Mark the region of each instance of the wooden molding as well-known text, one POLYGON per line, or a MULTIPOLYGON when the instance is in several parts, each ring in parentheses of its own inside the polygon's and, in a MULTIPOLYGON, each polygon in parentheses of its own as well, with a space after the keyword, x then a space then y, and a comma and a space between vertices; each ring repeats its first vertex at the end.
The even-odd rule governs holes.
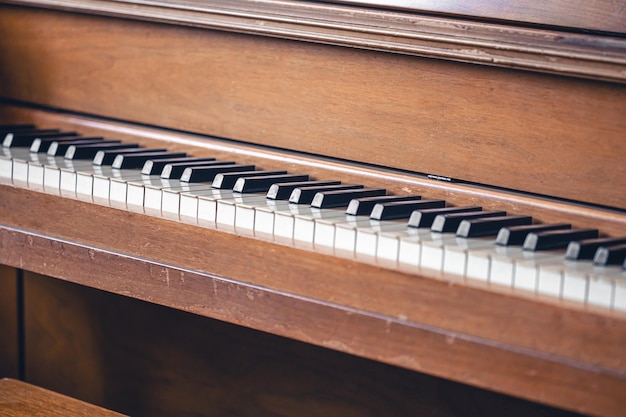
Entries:
POLYGON ((471 63, 626 83, 626 39, 615 36, 587 34, 480 22, 450 17, 439 17, 399 11, 387 11, 355 6, 283 0, 222 0, 207 2, 200 0, 156 1, 66 0, 3 0, 4 3, 118 17, 281 38, 471 63))

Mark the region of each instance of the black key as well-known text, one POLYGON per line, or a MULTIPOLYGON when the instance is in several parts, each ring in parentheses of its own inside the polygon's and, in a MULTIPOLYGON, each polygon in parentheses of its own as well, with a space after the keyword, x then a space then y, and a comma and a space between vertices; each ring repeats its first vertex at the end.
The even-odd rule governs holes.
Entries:
POLYGON ((143 166, 147 160, 154 160, 179 157, 185 157, 187 154, 183 152, 149 152, 134 154, 122 154, 117 156, 113 162, 112 168, 121 169, 137 169, 143 167, 143 166))
POLYGON ((289 202, 295 204, 311 204, 315 196, 318 192, 333 191, 337 190, 360 189, 364 188, 364 185, 346 184, 339 184, 337 185, 315 186, 299 187, 294 189, 291 194, 289 198, 289 202))
POLYGON ((295 181, 297 182, 276 183, 271 186, 268 191, 267 196, 268 199, 279 200, 288 200, 294 189, 298 188, 314 186, 338 185, 342 183, 339 181, 295 181))
POLYGON ((166 179, 180 179, 186 169, 190 167, 209 167, 227 165, 233 165, 237 164, 233 161, 218 161, 215 160, 211 161, 207 161, 187 162, 175 163, 167 164, 163 169, 161 173, 161 178, 166 179))
POLYGON ((532 216, 501 216, 503 217, 488 218, 484 218, 469 220, 464 220, 460 223, 456 233, 457 236, 466 238, 477 237, 493 236, 497 235, 500 229, 504 227, 518 226, 523 225, 528 225, 532 224, 532 216))
POLYGON ((231 165, 222 165, 211 167, 189 167, 184 170, 180 180, 183 182, 195 183, 202 182, 209 182, 213 181, 216 175, 220 173, 250 171, 255 169, 255 165, 239 165, 233 164, 231 165))
POLYGON ((186 162, 190 163, 195 162, 210 162, 215 161, 215 158, 191 157, 186 157, 182 158, 170 158, 155 160, 150 160, 146 161, 142 169, 141 173, 145 175, 161 175, 163 169, 167 164, 176 163, 182 163, 186 162))
POLYGON ((351 215, 370 215, 375 205, 381 203, 394 202, 419 200, 422 197, 407 195, 402 196, 394 195, 388 195, 386 196, 381 196, 364 198, 354 199, 350 202, 346 210, 346 214, 351 215))
POLYGON ((362 188, 364 189, 350 190, 343 190, 319 192, 315 195, 311 204, 312 207, 321 209, 328 208, 347 207, 351 200, 356 198, 360 198, 386 195, 386 189, 376 188, 362 188))
POLYGON ((74 136, 78 134, 75 132, 61 132, 55 129, 56 130, 41 131, 41 133, 8 133, 5 137, 3 142, 3 146, 11 148, 16 147, 25 147, 30 148, 34 140, 38 138, 46 138, 74 136))
POLYGON ((47 152, 52 143, 57 142, 65 142, 74 141, 87 142, 91 143, 105 140, 101 137, 91 137, 73 136, 68 137, 58 138, 36 138, 31 145, 30 150, 31 153, 43 153, 47 152))
POLYGON ((539 224, 524 226, 505 227, 499 230, 496 240, 496 244, 503 246, 523 245, 525 238, 529 233, 553 230, 557 230, 570 229, 572 225, 563 223, 558 223, 554 224, 539 224))
POLYGON ((58 133, 61 131, 58 129, 20 129, 16 130, 9 130, 5 132, 2 132, 2 147, 17 147, 18 143, 22 141, 19 137, 29 138, 27 139, 33 140, 39 136, 37 135, 44 135, 54 133, 58 133))
POLYGON ((594 259, 597 250, 601 247, 606 247, 624 244, 626 244, 626 237, 621 237, 619 238, 606 238, 590 239, 570 242, 567 247, 565 257, 570 260, 577 260, 594 259))
POLYGON ((384 203, 380 203, 375 205, 371 213, 370 218, 376 220, 388 220, 409 218, 413 211, 425 209, 444 208, 446 204, 444 200, 420 200, 418 201, 408 201, 384 203))
POLYGON ((222 173, 217 175, 213 181, 212 188, 221 189, 233 189, 234 185, 240 178, 249 176, 249 177, 257 175, 259 176, 264 175, 281 175, 287 174, 287 171, 252 171, 248 172, 244 172, 222 173))
POLYGON ((483 208, 479 206, 468 206, 464 207, 453 207, 429 209, 419 210, 415 210, 411 215, 409 219, 408 226, 418 228, 430 228, 438 215, 443 214, 462 213, 479 211, 483 208))
POLYGON ((476 219, 478 218, 506 216, 506 211, 475 211, 473 212, 442 214, 436 216, 431 227, 431 232, 448 233, 456 232, 460 223, 464 220, 476 219))
POLYGON ((556 230, 533 233, 528 234, 523 244, 523 250, 533 251, 559 249, 566 248, 571 241, 589 239, 593 239, 598 237, 598 229, 568 229, 564 230, 556 230))
POLYGON ((33 124, 7 124, 5 125, 0 125, 0 137, 4 138, 4 136, 8 133, 16 132, 20 131, 31 130, 31 131, 36 129, 36 126, 33 124))
POLYGON ((276 175, 260 176, 239 178, 233 187, 233 191, 241 193, 258 193, 267 192, 274 183, 287 181, 296 182, 308 181, 309 177, 308 175, 296 174, 288 174, 284 175, 276 175))
POLYGON ((600 247, 595 254, 593 261, 595 265, 603 266, 614 265, 623 265, 626 260, 626 244, 618 244, 620 245, 604 246, 600 247))
POLYGON ((124 149, 108 150, 101 150, 97 152, 93 160, 93 165, 100 166, 108 166, 112 164, 118 155, 134 154, 151 152, 158 153, 168 151, 163 148, 150 149, 142 148, 122 148, 124 149))
POLYGON ((69 142, 61 143, 54 142, 50 146, 47 153, 50 156, 64 155, 64 158, 70 160, 90 160, 94 159, 97 153, 102 150, 126 149, 133 148, 139 148, 139 144, 127 144, 117 140, 112 140, 108 141, 100 141, 89 144, 79 142, 73 143, 69 142))

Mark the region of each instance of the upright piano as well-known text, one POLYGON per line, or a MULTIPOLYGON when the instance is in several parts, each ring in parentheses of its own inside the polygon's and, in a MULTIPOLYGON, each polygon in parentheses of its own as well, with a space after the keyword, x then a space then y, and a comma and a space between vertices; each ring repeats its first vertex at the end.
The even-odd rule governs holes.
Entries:
POLYGON ((626 405, 626 225, 626 1, 504 2, 231 0, 1 0, 0 5, 0 325, 0 373, 131 415, 244 415, 263 416, 564 415, 623 416, 626 405), (108 144, 81 160, 80 153, 104 142, 108 144))

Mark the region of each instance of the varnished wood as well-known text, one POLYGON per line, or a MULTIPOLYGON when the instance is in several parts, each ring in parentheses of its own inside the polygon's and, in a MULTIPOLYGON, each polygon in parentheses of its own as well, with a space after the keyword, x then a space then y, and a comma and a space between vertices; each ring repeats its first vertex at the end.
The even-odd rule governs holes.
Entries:
POLYGON ((438 278, 412 274, 303 251, 220 232, 3 186, 0 213, 4 226, 0 228, 1 262, 93 287, 187 311, 414 370, 580 412, 606 416, 619 415, 624 406, 622 394, 626 388, 626 366, 622 357, 626 323, 622 314, 585 309, 565 303, 554 304, 540 298, 531 299, 472 286, 449 277, 438 278), (71 218, 45 221, 47 212, 73 212, 71 218), (16 207, 33 207, 27 214, 17 214, 16 207))
POLYGON ((116 138, 139 143, 148 147, 164 147, 176 151, 183 151, 195 156, 208 156, 255 165, 261 169, 272 170, 281 169, 296 173, 306 173, 317 179, 339 179, 345 182, 360 183, 373 187, 383 187, 396 194, 418 194, 424 197, 445 199, 450 205, 479 205, 491 210, 505 210, 510 213, 533 216, 537 222, 570 222, 576 227, 598 228, 604 236, 626 236, 626 214, 622 212, 578 205, 490 188, 432 180, 425 177, 386 169, 378 169, 361 164, 346 164, 332 159, 259 147, 197 135, 169 131, 73 114, 38 110, 28 107, 0 105, 0 122, 7 123, 17 120, 26 121, 42 126, 62 128, 88 135, 101 135, 108 138, 116 138))
POLYGON ((0 412, 3 416, 10 417, 69 417, 80 416, 109 417, 122 416, 120 414, 67 397, 17 380, 9 379, 0 379, 0 412))
POLYGON ((15 268, 0 265, 0 371, 0 378, 6 377, 15 378, 19 377, 19 364, 20 358, 18 330, 19 326, 18 309, 17 272, 15 268))
POLYGON ((623 85, 568 78, 298 42, 46 11, 4 7, 0 16, 0 48, 3 54, 1 96, 79 111, 272 146, 447 177, 626 209, 626 197, 618 191, 626 186, 626 144, 623 140, 626 122, 622 116, 626 107, 626 89, 623 85), (27 24, 37 18, 41 24, 27 24))
POLYGON ((619 36, 519 26, 536 18, 552 20, 557 19, 560 26, 577 23, 576 30, 586 31, 592 27, 602 27, 606 30, 623 31, 624 24, 620 19, 622 2, 587 1, 542 3, 526 2, 523 8, 516 2, 514 7, 506 2, 494 2, 504 9, 497 11, 490 0, 475 2, 431 2, 430 11, 441 11, 441 6, 457 8, 457 13, 471 11, 475 20, 464 17, 436 17, 429 13, 404 13, 366 7, 348 7, 331 2, 326 3, 283 0, 215 0, 208 2, 201 0, 143 1, 124 2, 109 0, 3 0, 7 3, 94 14, 243 33, 401 54, 550 73, 571 76, 621 82, 626 81, 625 62, 626 42, 619 36), (510 11, 522 18, 514 22, 494 24, 488 23, 483 18, 494 12, 501 18, 513 18, 510 11), (558 9, 557 14, 545 9, 558 9))
POLYGON ((25 276, 26 302, 30 313, 27 317, 28 368, 27 377, 33 383, 136 416, 215 416, 234 415, 275 416, 318 416, 323 415, 365 417, 436 414, 447 417, 479 414, 485 416, 521 416, 535 415, 568 416, 569 413, 338 352, 143 302, 27 272, 25 276))
POLYGON ((447 1, 425 0, 334 0, 341 3, 364 4, 387 8, 394 8, 431 13, 442 13, 489 20, 502 20, 511 21, 521 24, 538 24, 565 27, 576 30, 596 30, 626 33, 626 3, 622 1, 556 0, 545 2, 539 2, 532 0, 521 0, 513 1, 491 0, 466 1, 460 0, 447 1))

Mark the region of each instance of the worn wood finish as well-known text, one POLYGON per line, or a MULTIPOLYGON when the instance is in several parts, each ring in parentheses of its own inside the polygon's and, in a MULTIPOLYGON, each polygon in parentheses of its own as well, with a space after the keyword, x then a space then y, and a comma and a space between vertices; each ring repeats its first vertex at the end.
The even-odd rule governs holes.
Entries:
POLYGON ((425 0, 333 0, 333 2, 370 5, 385 8, 397 8, 422 12, 452 14, 475 18, 512 21, 521 24, 537 24, 566 27, 576 30, 595 30, 626 33, 626 2, 622 1, 559 0, 546 2, 539 2, 532 0, 518 0, 514 1, 488 0, 469 1, 457 0, 447 1, 425 0))
MULTIPOLYGON (((25 277, 27 316, 28 380, 41 386, 136 416, 223 416, 227 415, 256 416, 318 416, 322 415, 363 417, 425 415, 451 416, 470 415, 516 416, 541 415, 564 416, 568 413, 365 359, 233 325, 80 286, 28 272, 25 277)), ((284 314, 292 314, 293 310, 286 308, 284 314)))
POLYGON ((55 393, 21 381, 10 379, 0 379, 0 413, 6 417, 70 417, 79 416, 108 417, 122 416, 120 414, 55 393))
POLYGON ((485 288, 475 288, 452 277, 435 278, 409 274, 238 236, 10 187, 1 186, 0 217, 5 225, 0 229, 1 262, 102 289, 337 350, 488 389, 584 413, 608 416, 619 415, 625 406, 622 394, 626 388, 626 364, 622 359, 626 325, 623 315, 602 311, 593 311, 563 303, 554 304, 540 298, 530 299, 485 288), (72 212, 72 216, 48 221, 49 212, 72 212), (19 213, 18 207, 32 207, 27 213, 19 213))
POLYGON ((560 77, 283 40, 39 10, 3 7, 0 17, 0 49, 3 54, 1 96, 47 105, 282 148, 415 171, 626 209, 626 197, 616 190, 626 187, 626 142, 622 141, 626 126, 626 87, 622 85, 560 77), (38 26, 28 23, 38 18, 38 26))
POLYGON ((15 378, 19 378, 19 366, 20 354, 19 349, 18 326, 21 325, 18 321, 18 302, 17 279, 17 272, 15 268, 0 265, 0 369, 0 378, 6 377, 15 378))
MULTIPOLYGON (((463 18, 437 17, 427 14, 395 12, 325 3, 282 0, 215 0, 208 2, 202 0, 146 1, 82 0, 3 0, 8 3, 158 22, 266 36, 402 54, 551 73, 562 75, 621 82, 626 82, 626 41, 621 37, 604 34, 580 33, 519 26, 528 20, 521 19, 513 24, 487 24, 480 12, 496 12, 495 8, 483 1, 462 5, 475 11, 480 21, 463 18)), ((560 26, 569 23, 567 17, 578 19, 578 29, 585 30, 594 25, 591 17, 596 16, 598 24, 621 32, 625 22, 619 20, 621 2, 585 2, 584 6, 567 2, 549 2, 538 6, 518 8, 518 13, 532 19, 533 12, 543 7, 564 9, 553 15, 546 9, 543 18, 558 19, 560 26), (583 13, 578 13, 581 7, 589 8, 583 13)), ((433 4, 433 12, 438 7, 463 6, 449 2, 433 4)))

